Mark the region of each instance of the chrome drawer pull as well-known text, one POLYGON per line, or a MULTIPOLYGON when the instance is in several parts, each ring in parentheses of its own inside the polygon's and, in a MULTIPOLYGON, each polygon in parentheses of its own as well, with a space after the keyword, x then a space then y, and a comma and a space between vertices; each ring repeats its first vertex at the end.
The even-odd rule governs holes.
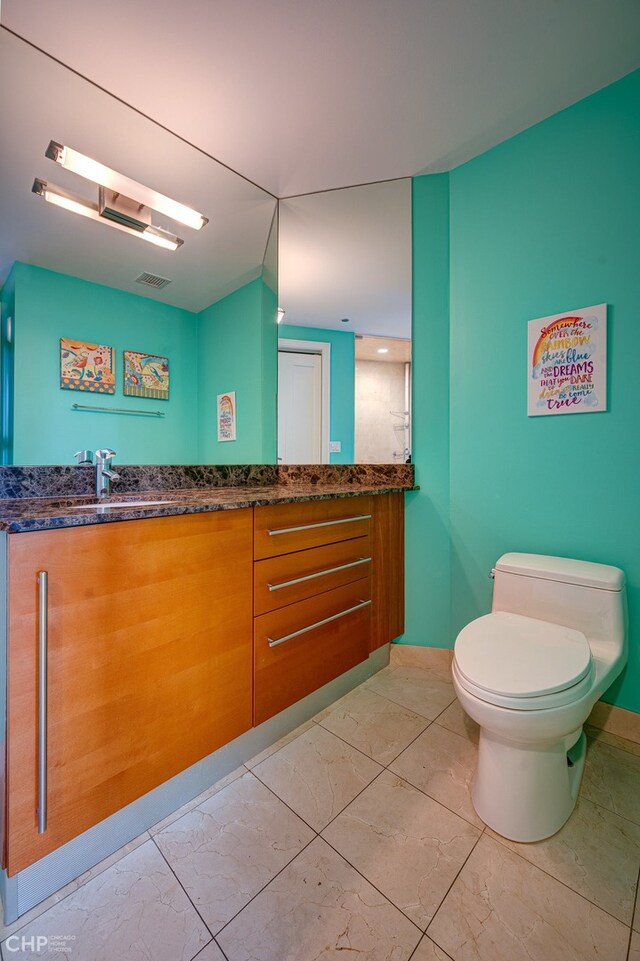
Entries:
POLYGON ((268 591, 275 591, 330 574, 355 567, 372 561, 372 557, 363 557, 355 561, 323 570, 293 579, 275 584, 267 583, 268 591))
POLYGON ((297 631, 276 639, 267 638, 269 647, 274 647, 284 642, 311 631, 319 627, 343 617, 362 608, 371 604, 371 600, 365 600, 358 603, 358 604, 343 611, 314 623, 297 631))
POLYGON ((371 519, 371 515, 367 514, 333 520, 280 529, 268 530, 267 532, 269 536, 291 533, 318 528, 371 519))
POLYGON ((47 826, 47 706, 48 614, 48 573, 41 570, 38 574, 38 763, 38 801, 37 812, 38 834, 45 833, 47 826))

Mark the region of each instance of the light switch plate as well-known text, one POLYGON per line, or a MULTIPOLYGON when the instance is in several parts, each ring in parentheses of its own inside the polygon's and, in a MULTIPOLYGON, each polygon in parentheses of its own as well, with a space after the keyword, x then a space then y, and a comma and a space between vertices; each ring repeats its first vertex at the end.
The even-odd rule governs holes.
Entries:
POLYGON ((329 441, 329 453, 341 453, 341 441, 329 441))

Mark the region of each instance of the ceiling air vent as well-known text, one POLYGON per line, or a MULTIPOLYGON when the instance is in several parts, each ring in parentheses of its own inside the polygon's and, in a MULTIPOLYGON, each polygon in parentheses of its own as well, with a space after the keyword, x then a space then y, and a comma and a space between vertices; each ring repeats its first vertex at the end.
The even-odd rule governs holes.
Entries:
POLYGON ((172 282, 170 279, 164 278, 147 272, 143 272, 136 278, 136 282, 142 284, 158 289, 162 289, 172 282))

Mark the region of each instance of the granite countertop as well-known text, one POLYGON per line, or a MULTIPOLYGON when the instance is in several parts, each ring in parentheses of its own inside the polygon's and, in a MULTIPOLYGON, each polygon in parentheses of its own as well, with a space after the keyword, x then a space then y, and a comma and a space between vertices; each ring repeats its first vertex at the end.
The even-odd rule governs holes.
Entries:
POLYGON ((301 479, 284 483, 197 488, 137 491, 130 493, 114 494, 98 502, 94 495, 73 496, 4 498, 0 500, 0 529, 10 533, 89 525, 100 523, 243 508, 264 505, 398 492, 418 489, 407 485, 406 479, 372 477, 340 482, 332 477, 329 483, 301 479), (141 507, 139 501, 155 502, 141 507))

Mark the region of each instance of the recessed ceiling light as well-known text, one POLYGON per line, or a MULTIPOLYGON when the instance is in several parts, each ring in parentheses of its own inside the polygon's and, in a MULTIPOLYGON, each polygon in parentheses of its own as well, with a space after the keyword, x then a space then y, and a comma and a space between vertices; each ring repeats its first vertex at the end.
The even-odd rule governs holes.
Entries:
POLYGON ((377 351, 380 354, 385 354, 389 352, 389 349, 387 348, 378 348, 377 351))

